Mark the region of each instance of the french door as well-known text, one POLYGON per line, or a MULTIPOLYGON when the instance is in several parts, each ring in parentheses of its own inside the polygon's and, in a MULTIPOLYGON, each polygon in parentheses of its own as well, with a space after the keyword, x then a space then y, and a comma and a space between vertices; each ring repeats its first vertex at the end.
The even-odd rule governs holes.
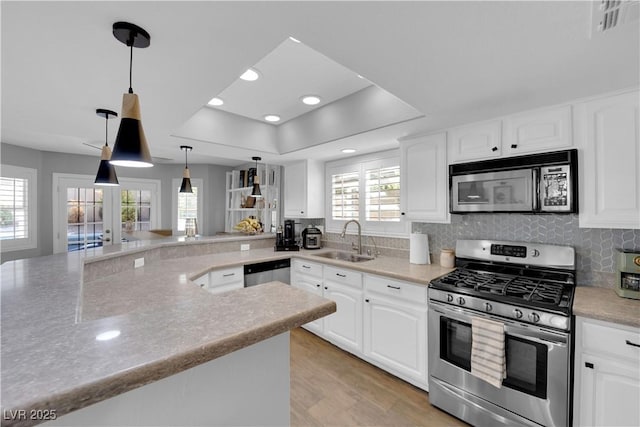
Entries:
POLYGON ((94 186, 94 176, 53 173, 53 233, 54 253, 67 252, 90 249, 134 239, 135 231, 147 231, 160 225, 160 181, 120 178, 120 187, 104 187, 94 186))

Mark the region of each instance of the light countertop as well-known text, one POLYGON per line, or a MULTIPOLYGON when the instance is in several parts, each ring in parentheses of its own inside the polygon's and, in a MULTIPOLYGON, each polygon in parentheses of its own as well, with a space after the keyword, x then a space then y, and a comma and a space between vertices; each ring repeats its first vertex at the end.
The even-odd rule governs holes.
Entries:
MULTIPOLYGON (((267 259, 266 249, 253 254, 249 251, 153 262, 133 271, 119 273, 93 282, 82 283, 82 271, 86 255, 70 253, 8 262, 2 265, 2 314, 1 381, 2 411, 42 409, 55 409, 58 416, 217 358, 334 312, 336 303, 277 282, 213 295, 187 279, 216 265, 267 259), (119 337, 105 341, 96 340, 97 335, 110 331, 119 331, 119 337)), ((3 420, 2 425, 32 425, 36 420, 3 420)))
POLYGON ((636 327, 640 327, 640 300, 631 299, 619 297, 613 289, 607 288, 578 286, 574 295, 573 313, 576 316, 581 316, 636 327))

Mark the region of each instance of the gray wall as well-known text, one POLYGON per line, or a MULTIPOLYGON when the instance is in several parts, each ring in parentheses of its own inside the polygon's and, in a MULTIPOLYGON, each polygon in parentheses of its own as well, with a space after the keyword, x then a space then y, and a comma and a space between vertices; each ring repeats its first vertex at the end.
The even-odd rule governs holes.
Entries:
MULTIPOLYGON (((99 152, 94 156, 77 155, 29 149, 9 144, 1 143, 0 148, 0 161, 5 164, 38 169, 38 248, 29 250, 8 252, 1 254, 1 262, 11 260, 53 254, 52 189, 52 173, 63 173, 92 175, 96 173, 99 160, 99 152)), ((206 219, 202 234, 211 235, 224 230, 225 206, 225 173, 232 168, 216 165, 190 165, 191 177, 204 179, 206 190, 203 201, 206 219)), ((162 199, 160 228, 167 229, 172 228, 172 199, 171 189, 172 179, 182 177, 183 165, 169 164, 156 164, 152 169, 117 168, 118 177, 153 179, 161 180, 162 199)))

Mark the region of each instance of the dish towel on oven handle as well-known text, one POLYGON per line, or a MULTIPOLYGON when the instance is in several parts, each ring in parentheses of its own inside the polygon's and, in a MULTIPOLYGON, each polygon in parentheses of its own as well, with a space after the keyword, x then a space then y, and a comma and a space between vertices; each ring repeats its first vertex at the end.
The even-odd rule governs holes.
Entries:
POLYGON ((472 340, 471 363, 471 374, 489 383, 498 388, 502 387, 502 381, 506 376, 505 336, 503 323, 478 317, 472 317, 472 340))

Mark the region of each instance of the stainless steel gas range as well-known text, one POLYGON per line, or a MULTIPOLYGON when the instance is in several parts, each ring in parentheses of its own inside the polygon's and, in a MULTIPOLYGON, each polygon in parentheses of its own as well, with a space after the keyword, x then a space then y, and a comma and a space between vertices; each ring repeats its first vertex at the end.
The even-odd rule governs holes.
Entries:
POLYGON ((473 425, 480 426, 509 425, 540 426, 569 426, 570 400, 571 309, 575 284, 575 253, 572 247, 530 243, 478 240, 459 240, 456 245, 456 270, 431 282, 429 286, 429 399, 432 404, 473 425), (504 327, 502 360, 506 363, 506 374, 499 387, 479 378, 471 372, 472 351, 477 352, 477 347, 472 348, 473 318, 488 320, 504 327))

